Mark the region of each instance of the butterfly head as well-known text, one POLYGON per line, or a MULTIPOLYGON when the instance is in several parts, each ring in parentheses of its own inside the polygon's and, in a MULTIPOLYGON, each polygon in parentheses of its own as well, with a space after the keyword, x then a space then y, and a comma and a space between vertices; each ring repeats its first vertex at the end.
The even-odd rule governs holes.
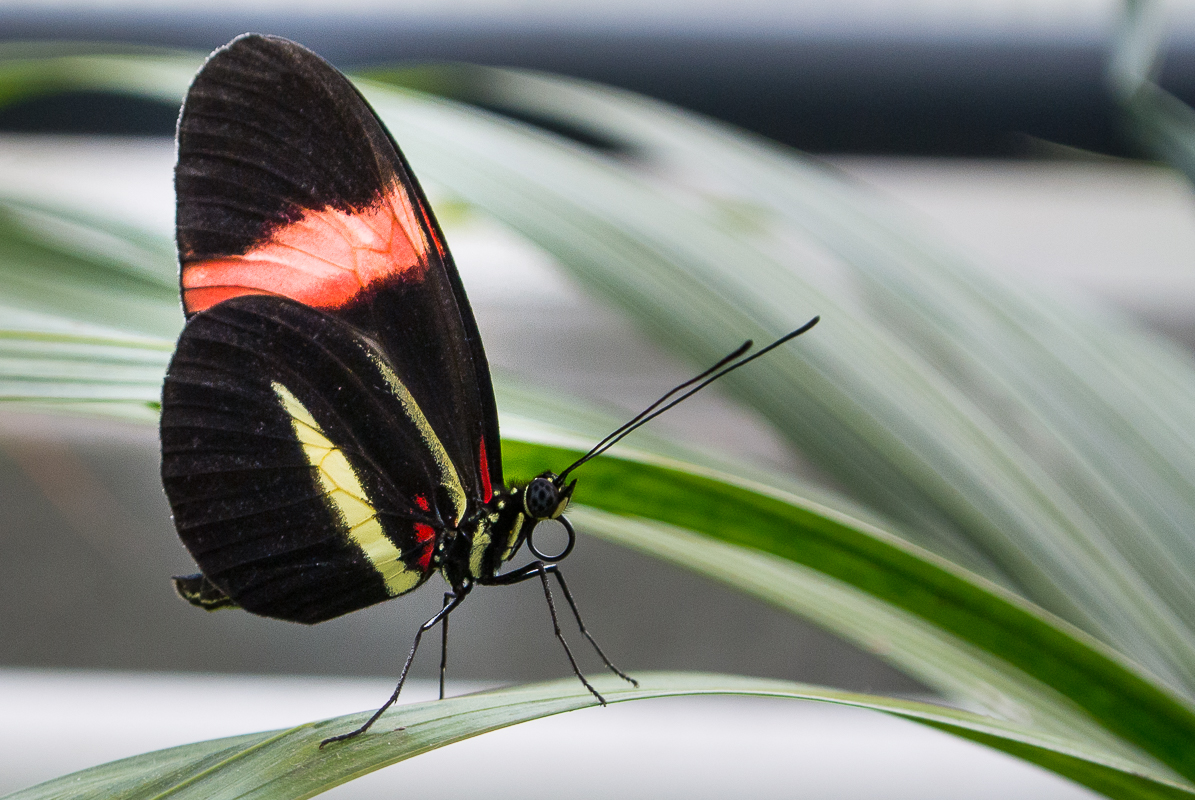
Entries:
POLYGON ((545 472, 531 481, 523 490, 523 502, 524 510, 530 518, 536 520, 558 519, 567 508, 576 484, 575 480, 565 486, 560 477, 550 472, 545 472))
POLYGON ((529 520, 524 529, 528 546, 534 556, 543 561, 556 562, 564 559, 571 551, 575 543, 575 533, 568 519, 563 515, 569 504, 576 485, 575 480, 566 484, 561 477, 551 472, 545 472, 535 478, 520 490, 523 510, 529 520), (566 545, 562 551, 554 555, 546 554, 537 547, 533 538, 536 524, 548 520, 556 520, 562 524, 568 537, 566 545))

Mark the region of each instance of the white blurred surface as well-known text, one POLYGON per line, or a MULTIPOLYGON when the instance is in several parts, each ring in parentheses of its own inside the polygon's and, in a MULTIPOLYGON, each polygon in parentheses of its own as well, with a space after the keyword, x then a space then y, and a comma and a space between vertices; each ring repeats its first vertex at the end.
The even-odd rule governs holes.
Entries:
MULTIPOLYGON (((654 800, 746 797, 842 799, 881 796, 887 800, 953 798, 1082 800, 1096 795, 1038 768, 925 727, 872 712, 806 702, 744 698, 681 698, 636 702, 582 710, 501 730, 444 748, 382 770, 331 791, 325 798, 450 800, 483 793, 487 799, 650 798, 654 800)), ((187 742, 277 728, 376 706, 393 688, 387 681, 0 670, 0 703, 5 723, 0 729, 0 794, 96 764, 187 742)), ((434 684, 422 682, 408 686, 410 700, 434 698, 434 684)))

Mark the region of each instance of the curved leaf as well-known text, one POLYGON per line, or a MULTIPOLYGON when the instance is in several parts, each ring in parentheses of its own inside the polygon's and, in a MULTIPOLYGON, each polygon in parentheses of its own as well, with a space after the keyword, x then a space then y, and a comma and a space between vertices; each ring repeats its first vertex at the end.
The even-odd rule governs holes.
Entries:
POLYGON ((183 322, 178 302, 177 270, 170 240, 97 217, 84 216, 0 196, 0 295, 5 305, 27 312, 41 312, 122 332, 174 339, 183 322))
MULTIPOLYGON (((609 457, 588 463, 575 496, 576 502, 626 517, 654 519, 743 548, 777 556, 853 586, 871 596, 910 613, 991 654, 1060 693, 1110 731, 1141 748, 1186 777, 1195 777, 1195 755, 1186 744, 1195 740, 1195 712, 1186 701, 1162 689, 1132 662, 1085 634, 1014 595, 897 538, 766 487, 747 487, 726 474, 712 476, 609 457)), ((524 444, 504 450, 504 461, 526 474, 545 465, 569 464, 578 452, 524 444)))
MULTIPOLYGON (((384 716, 370 733, 345 743, 319 749, 320 740, 362 723, 368 712, 277 731, 211 741, 138 756, 69 775, 8 796, 6 800, 109 798, 124 800, 159 798, 306 798, 367 773, 446 744, 519 723, 594 705, 593 698, 572 679, 398 707, 384 716)), ((1141 771, 1133 763, 962 711, 925 704, 829 690, 789 682, 739 677, 678 673, 642 674, 639 689, 613 679, 596 680, 609 702, 680 696, 734 695, 813 700, 875 710, 945 730, 1015 754, 1109 795, 1126 798, 1190 798, 1195 791, 1141 771)))

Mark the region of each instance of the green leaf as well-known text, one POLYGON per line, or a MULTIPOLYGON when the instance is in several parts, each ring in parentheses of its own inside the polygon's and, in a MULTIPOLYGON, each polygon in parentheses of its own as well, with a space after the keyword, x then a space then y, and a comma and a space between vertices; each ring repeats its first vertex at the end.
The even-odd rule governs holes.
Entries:
POLYGON ((47 42, 6 43, 0 47, 0 107, 18 101, 65 91, 106 91, 155 99, 174 105, 178 105, 203 61, 202 55, 159 48, 124 45, 47 42))
POLYGON ((183 320, 177 297, 177 270, 173 245, 165 237, 106 219, 0 196, 0 402, 11 408, 155 421, 163 375, 183 320))
MULTIPOLYGON (((38 800, 42 798, 178 798, 306 798, 360 776, 443 745, 511 725, 594 705, 592 697, 572 679, 399 707, 385 715, 371 732, 351 741, 319 749, 320 740, 351 729, 367 719, 367 712, 283 730, 211 741, 138 756, 69 775, 8 796, 7 800, 38 800)), ((871 709, 932 726, 1016 754, 1091 787, 1123 798, 1183 798, 1195 796, 1195 790, 1174 784, 1106 754, 1025 731, 1018 726, 943 707, 830 690, 787 682, 741 677, 677 673, 643 674, 640 688, 631 688, 616 679, 598 678, 599 688, 611 703, 652 698, 707 695, 737 695, 811 700, 871 709)))
MULTIPOLYGON (((780 492, 742 485, 730 475, 707 475, 608 457, 588 463, 574 499, 579 503, 632 519, 650 519, 706 536, 751 552, 766 553, 814 570, 928 622, 958 639, 993 655, 1060 694, 1108 730, 1148 752, 1188 778, 1195 776, 1195 755, 1186 744, 1195 740, 1195 712, 1186 701, 1160 688, 1135 665, 1106 646, 1008 592, 892 536, 780 492)), ((517 471, 569 463, 579 453, 524 445, 504 448, 504 462, 517 471)), ((673 561, 702 560, 696 539, 693 556, 670 549, 673 561)), ((746 588, 752 576, 728 574, 722 580, 746 588)), ((645 548, 665 549, 658 544, 644 544, 645 548)))
POLYGON ((174 250, 169 240, 98 216, 87 216, 0 197, 0 296, 6 306, 100 326, 123 334, 134 333, 174 340, 182 324, 174 250))

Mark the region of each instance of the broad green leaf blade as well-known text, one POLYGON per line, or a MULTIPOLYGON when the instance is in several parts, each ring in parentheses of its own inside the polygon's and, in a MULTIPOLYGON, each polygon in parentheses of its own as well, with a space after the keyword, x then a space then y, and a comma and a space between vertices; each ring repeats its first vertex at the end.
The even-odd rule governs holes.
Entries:
MULTIPOLYGON (((817 559, 817 549, 803 547, 798 534, 817 514, 829 517, 821 522, 834 527, 860 540, 879 536, 881 546, 911 560, 928 559, 931 573, 942 568, 931 555, 916 552, 860 522, 835 523, 849 518, 785 493, 784 502, 805 506, 806 511, 768 526, 741 511, 757 498, 730 485, 710 492, 700 488, 704 480, 711 489, 718 484, 696 475, 696 488, 677 471, 605 458, 587 466, 579 498, 596 507, 679 526, 692 525, 691 509, 714 505, 723 509, 721 516, 699 515, 712 527, 694 529, 726 539, 731 531, 749 538, 733 541, 740 546, 714 550, 690 536, 680 548, 668 529, 645 530, 626 516, 600 523, 597 519, 582 517, 612 538, 699 570, 770 601, 803 614, 856 641, 939 688, 1037 728, 1091 741, 1103 739, 1103 746, 1114 752, 1121 746, 1062 697, 1095 690, 1099 687, 1051 684, 1052 675, 1025 669, 1015 656, 992 645, 991 637, 972 638, 968 620, 955 621, 955 630, 918 604, 901 608, 905 593, 923 596, 926 590, 918 573, 897 580, 885 561, 859 563, 847 574, 835 574, 832 555, 817 559), (785 538, 802 553, 796 559, 789 550, 778 553, 789 560, 821 570, 821 576, 772 573, 776 585, 759 585, 764 571, 751 554, 761 551, 776 553, 775 542, 785 538), (890 594, 876 593, 873 585, 889 585, 890 594), (627 537, 629 530, 644 534, 641 538, 627 537), (766 532, 773 538, 751 539, 766 532)), ((570 462, 578 453, 508 439, 504 441, 504 463, 509 472, 529 475, 570 462)), ((567 430, 565 421, 556 421, 553 434, 543 435, 541 420, 510 420, 506 426, 526 435, 539 433, 540 440, 588 442, 595 434, 567 430)), ((972 603, 991 601, 998 610, 1008 599, 986 598, 983 587, 973 589, 972 603)), ((92 397, 104 398, 106 386, 92 386, 92 397)), ((1007 640, 1023 640, 1025 631, 1006 634, 1007 640)), ((151 342, 159 356, 170 346, 151 342)), ((154 392, 160 380, 160 366, 152 385, 154 392)), ((1114 685, 1119 674, 1102 677, 1114 685)), ((1140 709, 1138 697, 1125 701, 1140 709)))
MULTIPOLYGON (((349 742, 319 749, 321 739, 361 724, 369 712, 278 731, 201 743, 135 757, 76 773, 8 796, 7 800, 110 798, 137 800, 168 796, 174 799, 270 798, 276 800, 306 798, 364 774, 441 746, 511 725, 594 705, 592 697, 572 679, 404 706, 387 713, 370 733, 349 742)), ((739 677, 677 673, 642 674, 639 689, 605 676, 596 683, 610 702, 681 696, 736 695, 813 700, 875 710, 942 729, 1015 754, 1116 798, 1186 798, 1195 796, 1195 790, 1153 774, 1135 764, 1089 748, 1079 747, 970 713, 932 705, 829 690, 787 682, 739 677)))
MULTIPOLYGON (((1195 777, 1195 754, 1187 744, 1195 740, 1195 712, 1185 700, 1167 692, 1129 660, 1080 631, 1012 594, 901 540, 775 490, 740 485, 730 476, 709 476, 610 457, 588 463, 575 502, 626 517, 652 519, 746 549, 771 554, 853 586, 879 600, 922 619, 961 640, 991 654, 1062 695, 1112 733, 1147 752, 1188 778, 1195 777)), ((569 464, 578 452, 523 444, 504 448, 504 462, 526 474, 545 465, 569 464)))

